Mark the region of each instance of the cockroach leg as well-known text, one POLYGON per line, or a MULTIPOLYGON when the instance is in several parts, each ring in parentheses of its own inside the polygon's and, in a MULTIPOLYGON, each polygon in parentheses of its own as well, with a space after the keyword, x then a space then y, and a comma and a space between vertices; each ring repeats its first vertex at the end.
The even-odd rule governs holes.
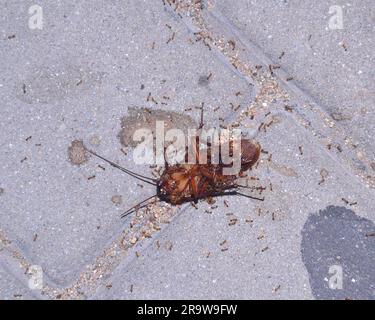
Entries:
POLYGON ((157 195, 153 195, 153 196, 147 198, 130 208, 122 214, 121 213, 121 218, 123 218, 130 214, 134 211, 136 211, 145 207, 149 205, 149 203, 143 204, 146 202, 156 197, 157 197, 157 195))

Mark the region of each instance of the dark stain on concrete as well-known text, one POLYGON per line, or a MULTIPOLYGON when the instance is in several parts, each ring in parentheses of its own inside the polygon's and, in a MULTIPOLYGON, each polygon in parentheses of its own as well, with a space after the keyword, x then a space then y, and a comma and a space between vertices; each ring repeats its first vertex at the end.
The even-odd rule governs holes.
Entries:
POLYGON ((209 84, 209 80, 206 75, 203 75, 199 77, 198 80, 198 85, 200 86, 207 87, 209 84))
POLYGON ((318 299, 375 299, 375 226, 373 221, 361 217, 357 215, 351 210, 344 207, 334 206, 328 206, 327 208, 309 216, 302 231, 302 240, 301 247, 302 259, 307 269, 312 290, 313 295, 318 299), (339 278, 342 272, 342 289, 338 288, 339 278), (337 289, 332 289, 332 285, 337 289))

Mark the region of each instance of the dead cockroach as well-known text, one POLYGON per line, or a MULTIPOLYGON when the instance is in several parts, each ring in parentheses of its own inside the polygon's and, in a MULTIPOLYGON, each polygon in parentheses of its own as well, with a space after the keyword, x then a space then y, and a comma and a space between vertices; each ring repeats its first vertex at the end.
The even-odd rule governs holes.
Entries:
MULTIPOLYGON (((251 196, 240 192, 241 188, 251 188, 237 183, 237 178, 245 172, 252 168, 259 158, 261 149, 259 144, 247 139, 242 138, 239 144, 241 148, 240 169, 238 175, 225 175, 223 169, 231 166, 220 162, 216 164, 211 163, 211 146, 207 150, 207 164, 201 164, 199 160, 200 156, 198 148, 193 148, 196 163, 192 164, 181 164, 169 165, 165 160, 165 168, 158 179, 145 176, 131 171, 99 155, 91 150, 85 149, 91 154, 110 164, 112 166, 141 181, 156 187, 156 194, 145 199, 122 214, 123 217, 150 204, 151 199, 158 199, 172 205, 179 205, 186 203, 196 204, 198 200, 227 195, 238 195, 257 200, 263 201, 265 199, 251 196)), ((201 114, 201 120, 199 129, 203 129, 203 105, 202 103, 201 114)), ((233 153, 233 140, 231 140, 232 144, 229 144, 229 150, 233 153)), ((196 146, 199 146, 199 137, 196 137, 196 146)))

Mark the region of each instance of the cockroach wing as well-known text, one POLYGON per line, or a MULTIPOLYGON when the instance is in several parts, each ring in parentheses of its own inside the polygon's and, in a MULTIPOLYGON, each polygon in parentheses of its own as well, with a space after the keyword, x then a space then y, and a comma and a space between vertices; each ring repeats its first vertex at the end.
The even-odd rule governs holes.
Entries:
POLYGON ((255 142, 248 139, 241 139, 241 171, 246 171, 250 169, 258 160, 260 155, 260 152, 261 148, 259 144, 255 142))
MULTIPOLYGON (((258 143, 249 139, 245 139, 241 138, 241 171, 243 172, 249 170, 258 160, 260 156, 260 152, 261 148, 258 143)), ((220 152, 220 161, 218 166, 215 166, 215 170, 222 175, 222 168, 231 166, 233 164, 223 164, 222 160, 222 156, 220 152)), ((211 150, 212 146, 210 144, 207 153, 208 164, 212 164, 211 154, 211 150)), ((234 149, 233 151, 234 145, 234 141, 232 140, 230 141, 229 154, 233 158, 234 149)))

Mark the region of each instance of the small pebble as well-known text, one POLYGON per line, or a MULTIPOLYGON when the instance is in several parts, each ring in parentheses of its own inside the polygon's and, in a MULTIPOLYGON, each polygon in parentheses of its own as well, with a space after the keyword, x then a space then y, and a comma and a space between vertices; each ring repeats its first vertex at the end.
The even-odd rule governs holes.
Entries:
POLYGON ((323 169, 325 168, 321 169, 320 174, 322 178, 327 178, 329 176, 329 172, 325 169, 323 169))
POLYGON ((112 196, 111 200, 114 204, 119 205, 122 203, 122 196, 120 195, 116 195, 112 196))
POLYGON ((99 136, 95 135, 91 137, 89 141, 91 145, 95 146, 99 146, 101 141, 99 136))

